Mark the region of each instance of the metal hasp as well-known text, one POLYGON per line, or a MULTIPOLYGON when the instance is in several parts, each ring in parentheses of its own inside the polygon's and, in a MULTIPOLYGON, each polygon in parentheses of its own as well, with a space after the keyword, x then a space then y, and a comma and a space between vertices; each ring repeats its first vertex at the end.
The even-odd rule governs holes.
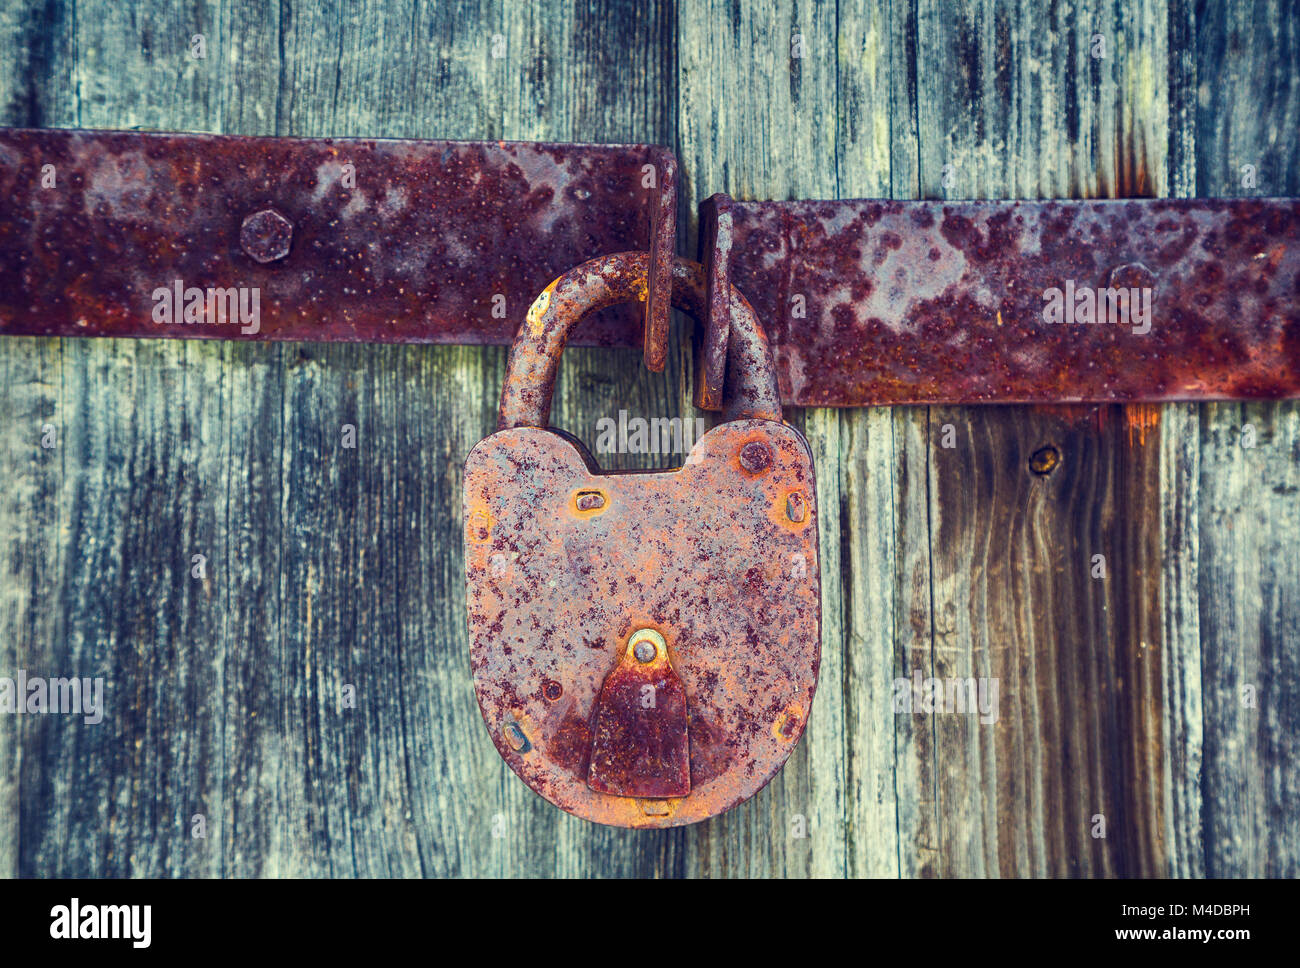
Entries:
MULTIPOLYGON (((569 267, 615 251, 649 252, 643 307, 614 306, 588 317, 573 335, 573 343, 641 348, 651 370, 665 365, 679 174, 672 152, 654 146, 267 138, 125 132, 0 129, 0 334, 22 335, 510 344, 536 291, 569 267), (237 325, 232 294, 257 296, 256 323, 237 325)), ((913 201, 738 202, 719 194, 700 206, 705 309, 697 342, 696 402, 707 410, 721 407, 733 287, 748 296, 770 335, 782 400, 801 406, 853 406, 925 403, 1123 402, 1300 396, 1300 202, 1294 199, 965 202, 913 201)))
MULTIPOLYGON (((90 131, 0 129, 0 333, 15 335, 156 337, 509 345, 533 296, 562 271, 597 255, 634 248, 672 255, 676 226, 676 160, 670 151, 652 146, 340 139, 307 139, 90 131), (258 290, 258 325, 254 328, 199 315, 210 290, 258 290), (175 288, 196 313, 186 320, 180 304, 160 321, 154 293, 175 288)), ((662 270, 643 308, 620 306, 588 319, 574 336, 575 344, 639 347, 647 331, 660 343, 646 347, 647 361, 662 370, 669 296, 662 270)))
MULTIPOLYGON (((581 442, 547 427, 552 385, 568 332, 590 309, 643 297, 651 261, 648 253, 623 253, 594 260, 570 271, 546 289, 530 309, 511 352, 497 432, 480 442, 467 458, 464 491, 465 551, 471 668, 481 713, 500 755, 532 789, 566 811, 600 823, 632 827, 676 826, 707 819, 754 795, 780 770, 804 730, 815 690, 820 657, 820 592, 816 493, 810 449, 798 431, 783 423, 768 343, 747 301, 731 292, 724 421, 694 442, 684 467, 670 471, 603 473, 581 442)), ((703 318, 706 300, 704 269, 676 258, 671 272, 673 305, 703 318)))
MULTIPOLYGON (((1123 402, 1300 396, 1300 203, 1297 199, 1045 201, 1022 202, 854 201, 735 202, 717 195, 701 211, 701 236, 712 247, 701 257, 748 297, 772 338, 783 401, 808 407, 947 403, 1123 402)), ((710 353, 717 355, 718 328, 709 325, 710 353)))

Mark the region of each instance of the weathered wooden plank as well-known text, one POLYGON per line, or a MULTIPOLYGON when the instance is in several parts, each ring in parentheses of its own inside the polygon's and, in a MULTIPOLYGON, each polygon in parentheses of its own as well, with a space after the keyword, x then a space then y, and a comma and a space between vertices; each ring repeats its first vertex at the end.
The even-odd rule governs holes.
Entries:
MULTIPOLYGON (((30 643, 53 641, 61 608, 51 592, 60 548, 58 507, 53 495, 62 461, 59 369, 61 346, 57 341, 17 340, 3 355, 4 379, 0 387, 0 403, 11 416, 3 428, 6 482, 0 501, 0 528, 6 539, 0 596, 0 675, 15 676, 20 668, 40 675, 30 643)), ((47 10, 44 16, 18 6, 0 9, 0 124, 41 125, 75 117, 71 88, 72 26, 65 10, 47 10), (43 87, 25 82, 32 77, 49 78, 43 87)), ((21 794, 22 750, 34 735, 31 721, 14 720, 0 724, 0 876, 16 876, 21 872, 22 822, 26 799, 21 794)))
MULTIPOLYGON (((935 768, 935 732, 927 717, 911 715, 895 704, 893 686, 899 679, 908 680, 918 666, 917 655, 926 655, 934 638, 931 587, 933 572, 930 530, 929 408, 895 408, 892 427, 897 469, 894 481, 896 562, 890 576, 894 584, 894 603, 888 617, 892 620, 892 640, 889 709, 895 721, 895 786, 897 802, 898 862, 901 877, 933 876, 941 865, 937 781, 935 768)), ((854 599, 861 594, 855 581, 854 599)), ((874 522, 867 516, 864 523, 869 527, 874 522)))
MULTIPOLYGON (((894 560, 892 569, 882 574, 893 581, 891 608, 885 614, 891 622, 889 714, 893 717, 897 869, 900 877, 931 876, 938 862, 937 793, 932 765, 934 732, 922 718, 895 713, 893 683, 912 674, 915 651, 933 639, 932 621, 928 451, 929 407, 893 408, 891 422, 893 480, 894 560)), ((890 194, 896 198, 921 198, 921 141, 919 115, 918 5, 890 5, 890 116, 889 120, 890 194)), ((871 586, 855 578, 850 594, 856 604, 871 586)), ((879 567, 868 560, 858 564, 855 555, 855 570, 868 577, 879 567)), ((881 519, 876 515, 856 515, 869 529, 881 519)))
MULTIPOLYGON (((817 413, 820 425, 838 424, 839 446, 836 487, 839 492, 840 603, 843 613, 841 634, 823 647, 844 650, 845 814, 849 876, 889 877, 912 872, 913 844, 900 841, 900 830, 912 829, 901 821, 920 801, 913 775, 898 769, 912 740, 909 720, 894 715, 891 686, 897 677, 896 644, 912 627, 899 589, 904 570, 906 522, 925 519, 925 503, 908 503, 907 475, 925 456, 907 431, 926 415, 921 407, 817 413)), ((889 3, 853 3, 838 6, 836 28, 837 81, 836 192, 841 197, 915 197, 915 77, 911 70, 912 10, 899 11, 892 21, 889 3)))
MULTIPOLYGON (((1178 875, 1295 877, 1300 868, 1300 821, 1295 764, 1300 760, 1300 721, 1290 700, 1300 678, 1300 569, 1288 546, 1300 529, 1300 410, 1294 402, 1167 407, 1162 475, 1166 648, 1165 730, 1175 773, 1170 782, 1170 872, 1178 875)), ((1300 69, 1291 55, 1300 40, 1300 27, 1286 4, 1261 1, 1228 5, 1170 4, 1170 32, 1186 44, 1186 53, 1169 73, 1171 109, 1170 193, 1182 195, 1293 195, 1300 191, 1300 148, 1293 135, 1300 126, 1300 69)))
POLYGON ((935 716, 938 826, 943 864, 987 874, 1148 874, 1157 863, 1159 769, 1151 760, 1159 751, 1159 664, 1152 661, 1158 630, 1153 612, 1154 529, 1140 523, 1157 514, 1154 459, 1140 447, 1143 423, 1127 424, 1124 408, 1023 412, 1013 422, 990 407, 957 417, 939 409, 930 429, 935 638, 923 676, 987 677, 997 684, 996 722, 966 715, 935 716), (1055 470, 1040 476, 1029 469, 1032 456, 1048 446, 1060 455, 1055 470), (951 449, 943 447, 947 426, 954 430, 951 449))
MULTIPOLYGON (((1161 573, 1163 698, 1161 703, 1166 783, 1164 817, 1168 876, 1203 877, 1205 873, 1201 810, 1201 767, 1203 752, 1203 725, 1198 585, 1199 523, 1198 490, 1200 472, 1199 421, 1202 408, 1195 405, 1168 405, 1161 411, 1161 573)), ((1157 183, 1157 193, 1177 197, 1196 196, 1195 128, 1197 95, 1196 34, 1191 2, 1172 0, 1168 5, 1168 50, 1167 80, 1169 111, 1165 180, 1157 183)))
MULTIPOLYGON (((53 641, 61 608, 50 591, 60 549, 58 506, 53 496, 62 460, 59 367, 61 343, 47 340, 17 340, 0 354, 4 376, 0 386, 0 406, 9 417, 1 430, 7 485, 0 496, 0 534, 5 535, 0 580, 0 675, 14 677, 20 668, 40 675, 30 643, 53 641)), ((58 9, 43 17, 19 7, 0 9, 0 124, 15 125, 52 123, 46 119, 71 117, 71 25, 58 9), (24 83, 31 76, 50 78, 46 87, 24 83)), ((35 734, 28 727, 36 724, 8 717, 0 725, 0 876, 13 877, 21 873, 22 827, 25 799, 19 780, 23 767, 22 750, 35 734)))
MULTIPOLYGON (((286 731, 285 694, 295 690, 284 674, 284 479, 286 370, 293 348, 235 344, 219 355, 202 355, 204 367, 221 367, 223 399, 228 418, 221 473, 225 489, 224 546, 219 569, 226 593, 223 662, 217 672, 222 700, 220 769, 226 779, 220 803, 211 805, 209 839, 217 838, 224 877, 285 876, 303 872, 303 865, 289 850, 295 818, 284 810, 287 793, 302 777, 292 772, 293 751, 301 740, 286 731)), ((226 4, 207 54, 218 78, 221 112, 214 120, 220 131, 270 135, 278 133, 280 11, 273 6, 253 3, 226 4)), ((186 127, 183 103, 168 127, 186 127)))
POLYGON ((1164 678, 1162 709, 1166 783, 1165 836, 1168 853, 1168 876, 1204 877, 1205 861, 1202 825, 1202 776, 1203 734, 1202 679, 1198 591, 1200 442, 1199 419, 1200 405, 1167 405, 1162 412, 1161 456, 1162 630, 1162 666, 1164 678))
POLYGON ((1297 846, 1300 816, 1295 800, 1300 784, 1295 765, 1300 759, 1300 727, 1293 698, 1300 683, 1300 565, 1292 549, 1300 524, 1300 413, 1292 404, 1217 405, 1203 417, 1201 426, 1199 589, 1204 750, 1201 809, 1208 876, 1295 877, 1300 867, 1297 846))
MULTIPOLYGON (((187 545, 212 514, 200 468, 216 466, 215 455, 198 453, 195 440, 210 440, 221 416, 215 409, 205 416, 176 401, 208 397, 213 385, 186 369, 186 351, 140 351, 130 344, 96 346, 70 341, 49 344, 49 351, 24 362, 21 349, 10 357, 10 393, 50 384, 58 388, 58 401, 49 421, 57 427, 58 445, 53 457, 18 474, 47 494, 55 528, 43 531, 37 515, 19 529, 27 554, 50 565, 31 587, 30 607, 47 615, 19 631, 17 644, 32 675, 104 677, 104 720, 93 727, 72 716, 47 716, 22 724, 24 795, 18 814, 18 871, 86 875, 172 869, 204 873, 218 872, 215 851, 191 850, 182 815, 190 803, 204 801, 222 776, 205 768, 220 723, 209 716, 179 737, 170 734, 171 710, 185 708, 190 719, 202 704, 204 671, 213 660, 213 624, 202 607, 212 588, 188 579, 187 545)), ((29 38, 31 63, 40 73, 7 79, 8 103, 26 106, 19 124, 99 124, 100 87, 79 75, 74 52, 97 41, 99 23, 77 22, 68 10, 52 7, 33 13, 31 26, 52 28, 50 39, 29 38)))
POLYGON ((58 526, 48 537, 57 566, 32 598, 53 611, 51 623, 19 638, 26 655, 23 666, 36 675, 104 678, 104 720, 92 726, 75 716, 43 716, 24 725, 23 787, 45 795, 24 797, 20 833, 20 870, 105 875, 173 868, 198 873, 217 873, 220 859, 186 836, 186 812, 214 799, 223 778, 211 759, 221 721, 208 713, 206 678, 216 657, 220 614, 208 607, 221 593, 211 582, 190 578, 190 554, 216 555, 200 535, 212 531, 213 509, 207 472, 219 463, 214 439, 221 425, 219 407, 198 414, 174 401, 215 397, 215 388, 181 358, 159 362, 149 349, 125 343, 91 353, 88 343, 70 341, 61 347, 62 363, 52 371, 59 384, 59 458, 45 467, 58 526), (188 724, 182 734, 172 732, 177 719, 188 724))
MULTIPOLYGON (((0 384, 0 406, 8 416, 2 431, 7 484, 0 499, 0 534, 4 534, 4 568, 0 590, 0 676, 16 677, 20 669, 39 676, 58 671, 45 668, 31 643, 54 641, 61 611, 51 591, 51 575, 57 572, 60 549, 58 504, 54 497, 63 461, 61 396, 58 377, 60 344, 49 340, 19 340, 4 357, 3 380, 0 384)), ((24 748, 33 748, 36 723, 6 715, 0 730, 0 876, 13 877, 21 872, 22 816, 32 807, 22 795, 28 788, 20 783, 24 748)), ((40 775, 27 764, 28 778, 40 775)))
MULTIPOLYGON (((1149 534, 1159 520, 1154 463, 1160 440, 1145 411, 1036 411, 1023 408, 932 408, 928 427, 930 583, 912 613, 932 611, 931 642, 921 641, 906 659, 926 678, 982 678, 998 685, 1001 710, 993 725, 969 715, 934 715, 930 764, 919 764, 922 789, 934 788, 933 818, 917 831, 918 842, 937 851, 931 873, 975 875, 1144 874, 1159 869, 1159 777, 1149 767, 1159 763, 1158 690, 1157 576, 1149 534), (1049 478, 1037 479, 1028 466, 1031 453, 1050 444, 1066 457, 1049 478), (1108 578, 1089 577, 1094 554, 1105 555, 1108 578)), ((922 3, 917 28, 921 190, 928 197, 1015 197, 1072 194, 1130 194, 1143 190, 1151 164, 1147 159, 1148 119, 1163 118, 1156 89, 1146 82, 1163 58, 1164 22, 1157 12, 1097 3, 1067 14, 981 2, 960 7, 922 3)))

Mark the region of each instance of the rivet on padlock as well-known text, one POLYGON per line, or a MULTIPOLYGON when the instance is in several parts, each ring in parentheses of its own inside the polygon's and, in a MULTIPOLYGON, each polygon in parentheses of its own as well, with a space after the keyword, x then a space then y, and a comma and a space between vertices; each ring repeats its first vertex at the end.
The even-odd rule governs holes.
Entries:
MULTIPOLYGON (((611 304, 644 299, 648 257, 642 252, 593 259, 556 280, 533 304, 512 348, 496 432, 478 444, 467 458, 464 495, 466 569, 471 661, 477 699, 499 754, 532 789, 570 813, 603 823, 636 827, 677 825, 706 819, 754 795, 780 770, 803 730, 816 686, 820 649, 820 600, 815 483, 810 452, 800 433, 783 423, 769 345, 747 301, 732 289, 724 421, 696 440, 684 467, 666 471, 603 473, 580 441, 547 427, 553 384, 568 333, 584 314, 611 304), (510 568, 491 568, 494 555, 510 562, 510 568)), ((673 305, 690 313, 704 311, 704 283, 701 266, 678 258, 673 268, 673 305)))

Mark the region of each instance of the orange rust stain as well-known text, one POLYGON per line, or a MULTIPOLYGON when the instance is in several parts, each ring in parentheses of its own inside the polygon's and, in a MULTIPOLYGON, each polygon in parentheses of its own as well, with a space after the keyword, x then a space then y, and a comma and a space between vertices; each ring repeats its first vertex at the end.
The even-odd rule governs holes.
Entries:
POLYGON ((1130 445, 1145 445, 1148 431, 1153 433, 1158 429, 1160 421, 1160 406, 1156 404, 1132 404, 1124 407, 1123 411, 1130 445))
POLYGON ((486 501, 474 499, 470 507, 467 520, 467 533, 471 540, 477 542, 485 542, 489 540, 494 522, 490 507, 486 501))
POLYGON ((674 813, 683 798, 649 799, 643 798, 638 801, 646 817, 655 818, 664 818, 669 817, 674 813))
POLYGON ((552 294, 559 280, 558 279, 551 282, 538 296, 528 310, 526 316, 526 322, 529 334, 537 338, 547 331, 546 312, 550 304, 552 294))
POLYGON ((791 704, 778 716, 773 725, 773 735, 783 740, 789 741, 799 735, 799 727, 804 718, 803 706, 796 702, 791 704))

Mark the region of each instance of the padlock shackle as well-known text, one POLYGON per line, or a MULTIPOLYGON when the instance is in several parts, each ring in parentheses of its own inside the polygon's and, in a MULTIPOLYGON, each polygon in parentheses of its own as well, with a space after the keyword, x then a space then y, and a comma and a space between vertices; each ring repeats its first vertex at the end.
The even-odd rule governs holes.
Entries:
MULTIPOLYGON (((570 331, 585 314, 613 305, 647 299, 648 252, 626 252, 595 258, 564 273, 542 292, 531 306, 511 348, 500 404, 498 430, 516 427, 547 427, 555 378, 570 331)), ((781 421, 781 404, 769 342, 750 304, 733 286, 730 304, 731 313, 723 413, 725 420, 751 418, 781 421)), ((699 320, 706 314, 705 279, 701 264, 679 257, 674 260, 672 276, 672 305, 699 320)))

